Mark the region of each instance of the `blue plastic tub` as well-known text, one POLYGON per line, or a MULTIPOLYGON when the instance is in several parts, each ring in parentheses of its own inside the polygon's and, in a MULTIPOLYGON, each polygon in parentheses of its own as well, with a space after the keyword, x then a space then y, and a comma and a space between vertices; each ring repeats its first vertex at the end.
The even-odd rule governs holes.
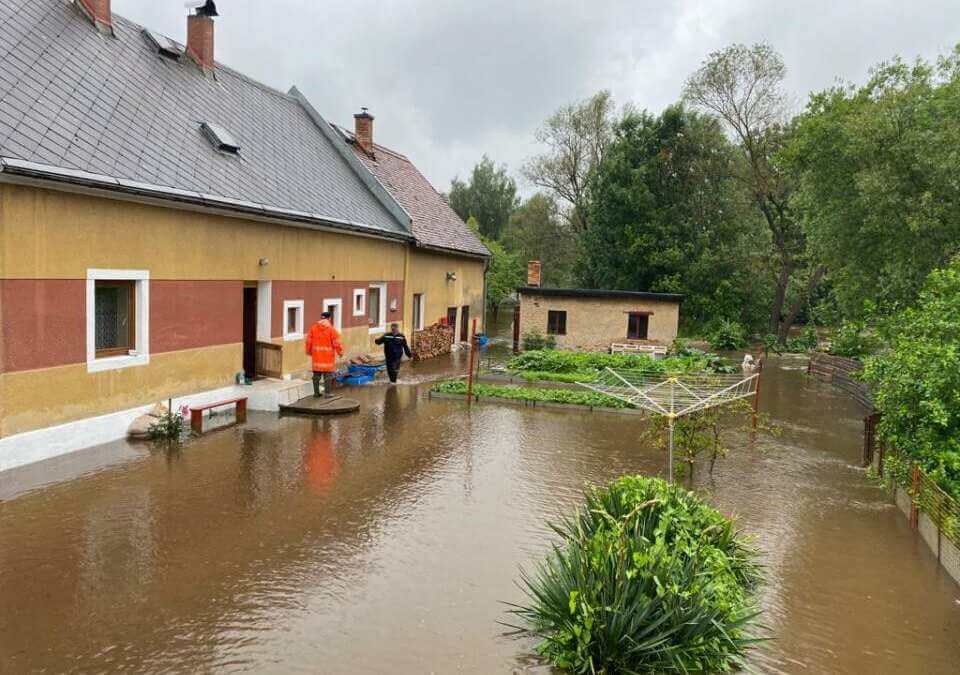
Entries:
POLYGON ((374 375, 349 375, 336 379, 339 383, 347 385, 364 385, 374 381, 374 375))
POLYGON ((350 364, 348 367, 348 376, 375 376, 379 371, 383 370, 384 366, 367 365, 357 364, 350 364))

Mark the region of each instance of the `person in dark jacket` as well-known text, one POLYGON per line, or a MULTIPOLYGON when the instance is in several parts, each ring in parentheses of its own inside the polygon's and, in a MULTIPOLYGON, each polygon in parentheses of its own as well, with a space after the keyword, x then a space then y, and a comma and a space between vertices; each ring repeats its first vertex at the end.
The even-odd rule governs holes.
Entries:
POLYGON ((382 345, 384 349, 384 353, 388 375, 392 383, 396 384, 402 359, 404 354, 409 358, 414 358, 409 347, 405 335, 399 332, 399 324, 393 323, 390 328, 390 332, 383 335, 374 342, 378 345, 382 345))

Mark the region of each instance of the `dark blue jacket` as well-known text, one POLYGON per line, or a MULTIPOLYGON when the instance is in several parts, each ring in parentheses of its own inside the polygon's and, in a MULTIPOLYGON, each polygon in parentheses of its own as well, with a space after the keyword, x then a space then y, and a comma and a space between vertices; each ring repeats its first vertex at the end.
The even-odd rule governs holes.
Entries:
POLYGON ((383 345, 385 358, 388 363, 397 363, 402 360, 404 353, 408 358, 412 358, 412 353, 407 343, 405 335, 399 333, 395 335, 391 333, 387 333, 374 341, 378 345, 383 345))

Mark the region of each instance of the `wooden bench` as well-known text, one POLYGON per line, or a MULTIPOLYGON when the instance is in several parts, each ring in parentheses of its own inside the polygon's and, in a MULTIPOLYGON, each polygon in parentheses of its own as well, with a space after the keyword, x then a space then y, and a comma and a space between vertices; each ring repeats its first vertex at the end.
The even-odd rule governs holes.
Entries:
POLYGON ((667 346, 660 345, 633 343, 613 343, 610 348, 610 354, 647 354, 655 357, 660 356, 666 356, 668 352, 667 346))
POLYGON ((241 397, 217 402, 201 406, 191 407, 191 427, 194 432, 198 434, 203 434, 203 413, 206 411, 234 405, 236 410, 236 420, 234 424, 241 424, 246 422, 247 410, 247 397, 241 397))

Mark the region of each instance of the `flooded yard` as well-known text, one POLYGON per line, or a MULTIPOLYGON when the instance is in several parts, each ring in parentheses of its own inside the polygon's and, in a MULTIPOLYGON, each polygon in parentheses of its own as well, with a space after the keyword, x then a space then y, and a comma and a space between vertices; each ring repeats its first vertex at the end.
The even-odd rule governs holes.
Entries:
MULTIPOLYGON (((363 407, 356 416, 318 421, 252 413, 248 424, 192 440, 176 452, 119 443, 0 475, 0 672, 216 671, 360 673, 504 673, 542 670, 531 655, 533 642, 506 635, 504 601, 518 601, 517 571, 542 555, 552 540, 544 521, 572 508, 586 482, 605 482, 626 473, 654 474, 662 470, 663 456, 634 442, 642 421, 628 417, 427 400, 428 382, 454 363, 406 365, 397 388, 379 384, 353 391, 363 407)), ((858 468, 862 441, 861 412, 830 386, 807 379, 796 362, 773 360, 763 375, 763 408, 784 431, 778 438, 743 443, 697 484, 723 512, 735 513, 763 550, 769 581, 763 596, 764 620, 774 638, 752 657, 756 671, 793 673, 955 673, 960 662, 960 589, 948 578, 890 501, 858 468)))

